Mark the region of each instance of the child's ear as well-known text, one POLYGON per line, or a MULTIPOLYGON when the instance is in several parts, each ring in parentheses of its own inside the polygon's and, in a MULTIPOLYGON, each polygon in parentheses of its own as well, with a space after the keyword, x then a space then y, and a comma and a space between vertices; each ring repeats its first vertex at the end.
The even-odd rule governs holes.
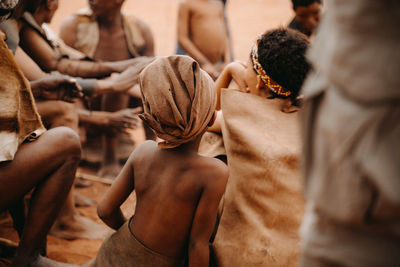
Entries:
POLYGON ((208 122, 208 127, 211 127, 214 123, 216 119, 216 111, 214 111, 213 115, 209 123, 208 122))

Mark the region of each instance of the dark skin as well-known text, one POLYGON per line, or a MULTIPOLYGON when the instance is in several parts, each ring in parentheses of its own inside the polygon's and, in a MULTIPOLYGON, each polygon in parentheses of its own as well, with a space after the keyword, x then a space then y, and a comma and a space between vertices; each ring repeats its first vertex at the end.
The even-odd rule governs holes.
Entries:
MULTIPOLYGON (((125 33, 123 26, 123 19, 121 10, 124 0, 89 0, 88 3, 95 17, 99 27, 99 40, 93 58, 97 60, 108 61, 113 62, 133 58, 128 49, 125 33)), ((103 138, 103 143, 104 151, 101 166, 97 174, 102 177, 113 178, 118 174, 121 168, 117 158, 117 149, 118 139, 116 133, 108 131, 103 138)), ((74 48, 77 38, 77 29, 79 22, 77 15, 70 15, 63 23, 60 30, 60 38, 68 45, 74 48)), ((102 96, 102 110, 112 112, 118 111, 127 107, 129 103, 129 95, 118 93, 111 93, 102 96)), ((154 42, 152 34, 147 25, 138 20, 137 22, 145 43, 144 47, 139 52, 141 56, 154 57, 154 42)), ((129 94, 140 99, 139 86, 134 86, 129 94)), ((121 76, 125 76, 124 72, 121 76)))
POLYGON ((295 16, 298 23, 306 30, 308 35, 311 35, 319 24, 321 16, 321 4, 317 2, 314 2, 314 3, 308 6, 300 6, 296 7, 295 12, 295 16))
POLYGON ((4 211, 22 198, 26 194, 33 189, 32 197, 29 205, 29 209, 19 246, 14 257, 12 266, 40 266, 39 262, 48 261, 39 255, 40 250, 47 234, 58 213, 63 205, 66 199, 73 182, 76 169, 79 162, 81 153, 79 139, 75 133, 70 129, 65 127, 60 127, 48 131, 41 135, 36 141, 29 143, 25 143, 20 146, 13 160, 0 163, 0 182, 2 185, 0 188, 0 211, 4 211))
POLYGON ((101 202, 98 207, 98 213, 101 219, 113 229, 118 229, 126 220, 120 209, 121 205, 135 189, 137 201, 135 214, 129 226, 131 230, 140 241, 153 250, 163 255, 175 258, 189 257, 189 266, 209 266, 209 241, 215 226, 218 207, 221 198, 224 192, 228 176, 228 171, 226 165, 217 159, 202 157, 197 154, 198 145, 201 136, 195 140, 171 149, 160 149, 154 141, 147 141, 143 143, 133 152, 116 180, 101 202))

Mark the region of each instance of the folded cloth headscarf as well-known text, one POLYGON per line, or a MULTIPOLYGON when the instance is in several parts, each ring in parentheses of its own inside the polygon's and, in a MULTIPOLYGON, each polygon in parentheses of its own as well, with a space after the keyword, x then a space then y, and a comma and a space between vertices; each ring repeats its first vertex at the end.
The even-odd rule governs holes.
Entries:
POLYGON ((199 64, 195 60, 188 56, 174 55, 176 56, 162 57, 157 59, 143 70, 140 76, 140 84, 142 96, 144 112, 138 116, 156 132, 157 136, 164 140, 157 145, 163 148, 172 148, 188 142, 194 140, 199 134, 203 133, 213 116, 216 104, 216 95, 214 82, 208 74, 200 68, 199 64))

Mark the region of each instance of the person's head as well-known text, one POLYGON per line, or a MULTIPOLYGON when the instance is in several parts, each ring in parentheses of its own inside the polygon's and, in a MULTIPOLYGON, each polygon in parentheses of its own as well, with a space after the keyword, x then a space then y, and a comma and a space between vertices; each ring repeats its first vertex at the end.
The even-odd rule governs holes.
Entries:
POLYGON ((250 54, 249 63, 246 74, 246 81, 249 87, 251 93, 259 95, 270 96, 281 98, 291 98, 293 103, 298 95, 310 67, 305 55, 309 42, 306 36, 293 30, 283 28, 268 31, 261 36, 254 45, 250 54))
POLYGON ((120 11, 121 8, 125 0, 88 0, 89 5, 94 15, 98 17, 102 17, 107 16, 113 12, 110 11, 120 11))
POLYGON ((185 56, 175 55, 176 56, 162 57, 158 58, 145 68, 140 75, 140 85, 142 96, 144 112, 139 115, 142 120, 154 130, 157 136, 165 141, 159 144, 160 147, 169 148, 177 147, 182 144, 197 140, 205 131, 214 118, 216 102, 216 94, 214 81, 206 72, 202 70, 197 62, 189 56, 185 56))
POLYGON ((18 4, 18 0, 4 0, 0 1, 0 22, 4 21, 11 17, 14 11, 18 4))
POLYGON ((321 10, 322 0, 292 0, 293 8, 297 22, 301 25, 304 30, 306 31, 305 34, 310 35, 312 34, 319 23, 321 14, 321 10))
POLYGON ((17 19, 17 20, 21 17, 26 10, 34 9, 33 8, 38 6, 41 0, 3 0, 1 1, 0 2, 0 22, 10 18, 17 19))
POLYGON ((39 12, 44 15, 43 16, 43 22, 46 23, 50 23, 53 17, 59 6, 59 0, 35 0, 30 2, 25 8, 25 11, 27 11, 33 14, 37 12, 39 12))

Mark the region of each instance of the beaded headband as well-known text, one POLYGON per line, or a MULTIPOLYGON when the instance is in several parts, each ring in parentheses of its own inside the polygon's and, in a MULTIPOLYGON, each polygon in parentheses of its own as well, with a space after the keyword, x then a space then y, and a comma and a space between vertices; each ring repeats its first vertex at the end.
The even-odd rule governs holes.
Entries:
POLYGON ((266 72, 258 60, 258 39, 256 43, 253 47, 251 51, 251 58, 253 66, 253 68, 267 87, 273 92, 278 95, 287 97, 287 96, 291 95, 291 91, 287 90, 280 85, 276 82, 269 76, 268 76, 266 72))

